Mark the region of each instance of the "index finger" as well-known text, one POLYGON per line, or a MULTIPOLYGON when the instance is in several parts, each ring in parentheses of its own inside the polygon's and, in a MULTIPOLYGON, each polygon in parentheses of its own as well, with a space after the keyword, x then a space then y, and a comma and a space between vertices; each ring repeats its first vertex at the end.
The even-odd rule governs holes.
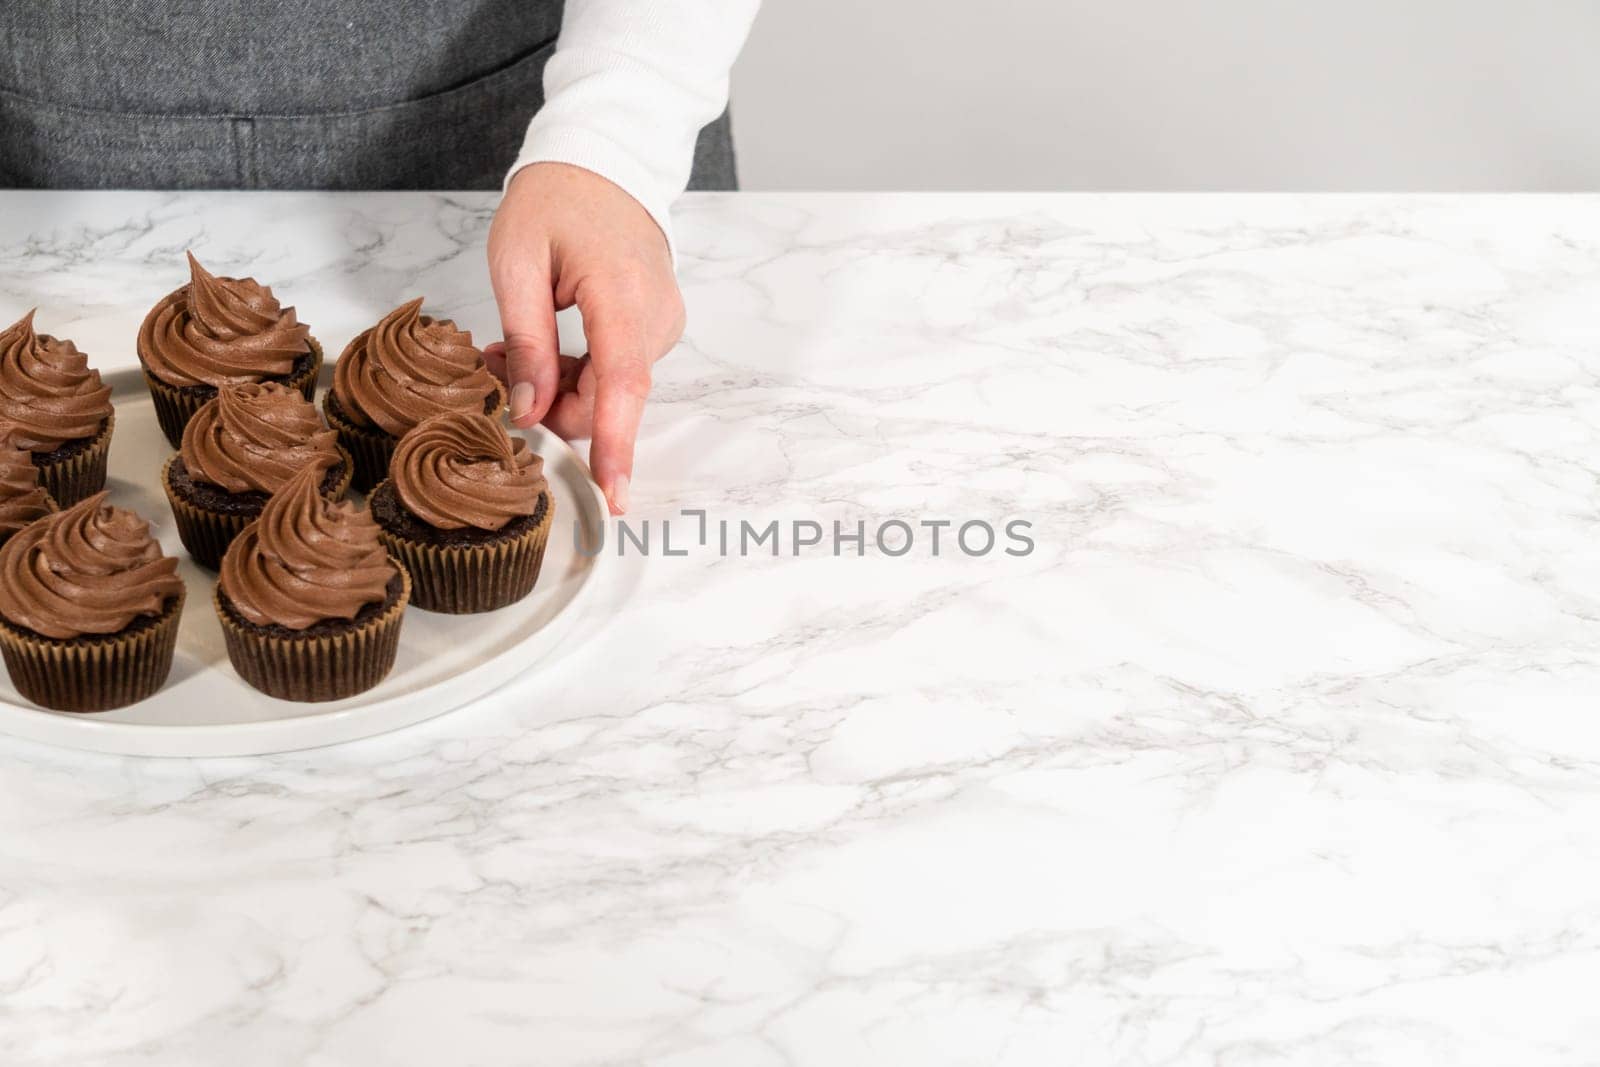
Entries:
MULTIPOLYGON (((507 397, 513 426, 534 426, 554 402, 558 377, 559 341, 548 264, 523 257, 491 265, 491 281, 500 313, 504 341, 496 353, 503 361, 503 376, 509 391, 507 397)), ((486 349, 486 360, 492 359, 486 349)))
POLYGON ((591 448, 591 467, 614 515, 626 511, 636 442, 651 384, 650 367, 657 353, 651 352, 643 310, 611 294, 580 290, 577 295, 589 348, 596 389, 591 448))

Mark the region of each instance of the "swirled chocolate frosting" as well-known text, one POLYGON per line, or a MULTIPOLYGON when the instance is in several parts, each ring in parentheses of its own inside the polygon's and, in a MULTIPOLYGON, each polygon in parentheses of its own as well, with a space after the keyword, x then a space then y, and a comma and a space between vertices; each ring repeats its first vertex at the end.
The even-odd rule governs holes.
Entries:
POLYGON ((8 440, 0 437, 0 538, 8 537, 30 523, 50 513, 49 497, 39 482, 39 471, 28 451, 16 447, 8 440))
POLYGON ((34 452, 50 452, 73 440, 95 437, 112 413, 111 388, 103 384, 98 371, 88 368, 87 357, 70 341, 34 332, 33 310, 0 333, 0 422, 16 446, 34 452))
POLYGON ((138 337, 139 356, 149 371, 162 381, 174 386, 217 385, 231 381, 254 381, 291 374, 296 361, 310 352, 308 327, 298 322, 294 307, 282 308, 268 287, 248 278, 238 279, 211 275, 189 254, 191 281, 160 300, 144 319, 138 337))
POLYGON ((500 529, 516 517, 535 514, 540 494, 547 489, 542 458, 533 454, 521 438, 512 439, 496 420, 486 415, 462 412, 437 415, 421 423, 402 438, 391 461, 390 474, 396 493, 405 507, 423 521, 438 529, 474 528, 491 531, 500 529))
POLYGON ((333 386, 334 397, 347 416, 359 426, 374 426, 398 439, 425 418, 449 411, 483 412, 486 401, 498 388, 469 332, 460 331, 451 320, 421 315, 421 298, 397 308, 355 339, 336 365, 333 386))
POLYGON ((0 615, 13 624, 51 638, 68 639, 87 635, 119 633, 141 616, 159 615, 166 601, 183 593, 183 583, 176 573, 177 559, 163 555, 146 522, 135 513, 106 504, 107 492, 101 491, 69 508, 27 525, 0 548, 0 615))
POLYGON ((267 502, 259 518, 236 538, 221 562, 220 589, 241 617, 257 625, 303 630, 323 620, 351 620, 365 606, 386 600, 388 582, 397 573, 380 541, 376 523, 365 510, 357 510, 353 504, 328 502, 319 492, 328 465, 317 461, 302 468, 267 502))
POLYGON ((321 460, 324 466, 338 461, 337 434, 323 424, 313 405, 295 388, 278 383, 241 383, 220 385, 217 397, 203 405, 185 427, 180 452, 185 466, 194 478, 217 485, 234 494, 253 490, 273 494, 306 464, 321 460))

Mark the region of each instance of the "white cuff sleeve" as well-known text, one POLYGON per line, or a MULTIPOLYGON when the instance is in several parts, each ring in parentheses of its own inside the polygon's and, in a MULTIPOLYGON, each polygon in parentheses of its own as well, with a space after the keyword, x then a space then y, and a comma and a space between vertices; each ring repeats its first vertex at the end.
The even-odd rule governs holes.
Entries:
POLYGON ((507 179, 530 162, 563 162, 592 171, 620 186, 641 204, 673 243, 668 208, 688 184, 698 132, 726 108, 731 67, 748 33, 760 0, 567 0, 558 47, 544 71, 545 103, 530 125, 527 137, 507 179))

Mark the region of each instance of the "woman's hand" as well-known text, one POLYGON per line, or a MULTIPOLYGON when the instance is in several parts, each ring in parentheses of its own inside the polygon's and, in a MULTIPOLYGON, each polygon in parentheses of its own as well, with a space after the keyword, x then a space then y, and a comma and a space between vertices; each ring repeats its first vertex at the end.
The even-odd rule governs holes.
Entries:
POLYGON ((563 438, 591 436, 590 467, 614 515, 627 509, 635 443, 651 383, 651 366, 674 346, 685 326, 684 308, 663 233, 643 207, 622 189, 592 172, 563 163, 535 163, 514 175, 491 227, 488 244, 490 274, 501 317, 504 340, 484 349, 490 368, 508 384, 512 425, 525 428, 541 421, 563 438), (555 312, 577 304, 590 352, 582 361, 560 356, 555 312))

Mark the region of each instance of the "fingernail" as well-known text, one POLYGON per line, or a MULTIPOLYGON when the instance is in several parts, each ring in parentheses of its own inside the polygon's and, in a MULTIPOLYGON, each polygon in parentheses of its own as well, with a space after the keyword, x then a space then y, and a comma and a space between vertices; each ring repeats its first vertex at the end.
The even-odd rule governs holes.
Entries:
POLYGON ((520 382, 512 387, 510 395, 510 412, 513 420, 520 420, 531 414, 534 405, 535 393, 533 385, 528 382, 520 382))
POLYGON ((629 501, 629 491, 630 481, 627 475, 619 475, 613 482, 611 492, 611 506, 614 513, 619 514, 626 513, 629 501))

